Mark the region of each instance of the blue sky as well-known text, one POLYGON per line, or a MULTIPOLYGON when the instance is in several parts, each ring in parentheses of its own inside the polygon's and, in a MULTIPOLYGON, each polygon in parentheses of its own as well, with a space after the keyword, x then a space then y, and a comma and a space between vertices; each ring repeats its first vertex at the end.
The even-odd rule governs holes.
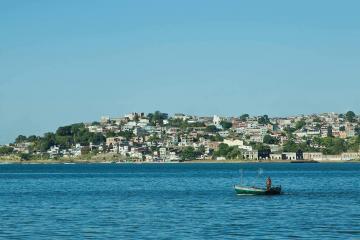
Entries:
POLYGON ((344 112, 350 109, 360 113, 360 26, 360 1, 275 1, 133 1, 87 1, 42 1, 1 0, 0 8, 0 144, 12 141, 19 134, 42 134, 47 131, 54 131, 59 126, 76 122, 97 120, 103 115, 119 116, 132 111, 148 112, 158 110, 171 113, 178 112, 203 115, 217 114, 235 116, 245 113, 275 116, 333 111, 344 112))

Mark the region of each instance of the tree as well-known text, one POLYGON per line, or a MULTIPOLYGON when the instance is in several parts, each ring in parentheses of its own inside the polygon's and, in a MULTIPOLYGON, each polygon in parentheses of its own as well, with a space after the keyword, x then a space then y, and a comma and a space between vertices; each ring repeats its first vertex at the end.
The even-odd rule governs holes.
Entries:
POLYGON ((315 119, 314 117, 313 122, 320 123, 321 123, 321 119, 317 116, 315 116, 315 119))
POLYGON ((198 148, 198 152, 201 154, 205 154, 205 152, 206 150, 204 145, 202 145, 198 148))
POLYGON ((206 127, 206 131, 211 133, 215 133, 219 131, 215 125, 210 125, 206 127))
POLYGON ((345 126, 340 126, 339 129, 341 131, 345 131, 345 129, 346 131, 345 126))
POLYGON ((354 112, 352 111, 348 111, 345 115, 345 119, 349 122, 355 122, 356 120, 356 116, 354 112))
POLYGON ((240 120, 244 122, 245 120, 246 122, 249 117, 249 114, 244 114, 240 116, 240 120))
POLYGON ((301 148, 292 140, 288 140, 290 141, 285 142, 283 146, 283 151, 286 152, 295 152, 299 150, 301 148))
POLYGON ((305 126, 306 126, 306 124, 305 120, 301 119, 303 120, 301 120, 297 122, 296 121, 295 128, 296 130, 300 130, 301 129, 305 126))
POLYGON ((119 134, 119 136, 121 136, 125 138, 129 141, 134 135, 132 131, 121 131, 119 134))
POLYGON ((75 123, 77 124, 72 124, 71 127, 71 132, 74 134, 76 134, 84 130, 85 129, 85 125, 82 123, 75 123))
POLYGON ((39 140, 39 137, 35 136, 36 135, 32 135, 30 136, 29 136, 27 140, 30 142, 35 142, 39 140))
POLYGON ((268 144, 277 144, 279 143, 279 139, 275 138, 277 137, 273 137, 270 135, 265 135, 263 141, 263 143, 268 144))
POLYGON ((94 144, 98 145, 105 142, 106 140, 106 139, 102 134, 98 133, 93 133, 90 139, 90 143, 91 142, 94 144))
POLYGON ((0 146, 0 155, 6 155, 11 154, 14 150, 12 147, 6 146, 0 146))
POLYGON ((88 146, 91 142, 95 144, 101 144, 106 140, 103 134, 99 133, 92 133, 87 129, 83 123, 77 123, 71 125, 59 127, 55 133, 45 133, 43 137, 39 137, 34 135, 28 137, 21 135, 16 138, 15 142, 18 143, 26 141, 34 144, 28 149, 31 151, 36 151, 45 152, 53 146, 58 145, 61 149, 68 148, 77 143, 81 144, 83 146, 88 146))
POLYGON ((352 137, 354 138, 350 139, 348 149, 350 150, 348 151, 357 152, 359 151, 360 143, 360 136, 355 136, 357 137, 352 137))
POLYGON ((296 129, 289 126, 286 126, 284 129, 284 130, 288 135, 292 135, 292 133, 296 131, 296 129))
POLYGON ((197 127, 198 128, 207 126, 204 124, 206 123, 201 122, 187 123, 189 122, 185 121, 188 127, 197 127))
POLYGON ((229 150, 229 145, 224 143, 220 143, 222 144, 219 144, 218 149, 215 154, 217 156, 226 156, 228 154, 229 150))
POLYGON ((346 143, 344 139, 331 137, 327 137, 322 139, 321 140, 321 145, 325 147, 322 152, 325 154, 333 155, 343 153, 341 152, 346 152, 348 148, 346 143))
POLYGON ((192 160, 196 159, 196 158, 199 154, 200 153, 196 152, 194 148, 190 146, 186 147, 181 151, 181 159, 184 160, 192 160))
POLYGON ((115 132, 111 131, 109 132, 107 132, 106 135, 107 138, 114 137, 116 137, 117 134, 115 132))
POLYGON ((230 147, 229 146, 228 152, 226 156, 227 159, 242 159, 243 157, 243 155, 241 151, 238 147, 234 146, 230 147))
POLYGON ((66 126, 62 127, 59 127, 56 132, 56 135, 63 136, 71 136, 72 134, 72 126, 66 126))
MULTIPOLYGON (((283 144, 283 151, 286 152, 297 152, 299 150, 304 151, 302 152, 309 151, 314 152, 318 152, 319 150, 312 147, 311 148, 310 143, 312 142, 308 141, 298 144, 293 141, 294 140, 289 140, 283 144)), ((320 139, 319 137, 318 139, 320 139)))
POLYGON ((212 135, 210 136, 210 140, 216 142, 221 142, 225 139, 218 134, 214 135, 212 135))
POLYGON ((55 145, 60 145, 58 146, 62 149, 70 148, 72 144, 72 138, 71 136, 67 136, 55 135, 55 145))
POLYGON ((30 154, 26 153, 20 153, 19 155, 21 159, 22 160, 26 160, 24 161, 30 160, 31 156, 30 154))
POLYGON ((355 131, 356 135, 360 135, 360 126, 359 125, 355 127, 355 131))
POLYGON ((258 123, 261 124, 266 125, 264 124, 269 124, 270 122, 269 117, 268 119, 268 115, 264 115, 258 118, 258 123))
POLYGON ((226 144, 222 143, 221 143, 218 148, 218 150, 213 153, 214 157, 224 157, 227 159, 239 159, 243 157, 241 150, 236 146, 230 146, 226 144))
POLYGON ((270 147, 261 143, 251 143, 253 146, 255 150, 262 151, 269 151, 270 149, 270 147))
POLYGON ((149 113, 147 117, 148 117, 149 120, 152 125, 157 125, 155 124, 163 125, 163 120, 167 119, 168 118, 168 114, 164 113, 161 113, 160 111, 156 111, 153 113, 149 113))
POLYGON ((148 139, 148 141, 152 143, 156 143, 160 141, 160 138, 155 134, 151 135, 148 139))
POLYGON ((220 124, 223 128, 225 130, 227 130, 231 128, 232 127, 232 123, 227 121, 221 121, 220 124))
POLYGON ((332 130, 332 126, 328 126, 327 129, 327 137, 332 137, 333 135, 332 130))
POLYGON ((172 118, 170 119, 169 120, 169 126, 171 127, 186 128, 187 126, 187 122, 182 119, 178 118, 172 118))
POLYGON ((321 130, 321 125, 322 124, 318 123, 315 125, 315 129, 317 130, 321 130))
POLYGON ((56 134, 48 132, 50 133, 45 133, 44 135, 37 144, 37 148, 42 152, 46 152, 52 146, 56 145, 56 142, 55 135, 56 134))
POLYGON ((19 135, 15 140, 15 144, 16 143, 26 142, 27 141, 27 137, 23 135, 19 135))

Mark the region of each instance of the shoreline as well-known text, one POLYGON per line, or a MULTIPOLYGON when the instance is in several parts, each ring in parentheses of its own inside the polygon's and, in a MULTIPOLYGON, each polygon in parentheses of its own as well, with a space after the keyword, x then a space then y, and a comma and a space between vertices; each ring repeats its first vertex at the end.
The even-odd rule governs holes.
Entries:
POLYGON ((298 160, 299 162, 288 160, 261 160, 263 161, 254 160, 196 160, 183 161, 171 162, 143 162, 127 161, 111 160, 107 161, 91 160, 82 160, 78 159, 64 160, 63 159, 59 160, 50 159, 38 160, 21 160, 15 159, 13 160, 0 160, 0 165, 13 164, 222 164, 251 163, 265 163, 269 164, 274 163, 293 163, 298 164, 305 163, 303 164, 312 163, 360 163, 360 160, 336 161, 332 161, 326 160, 328 161, 308 160, 298 160))

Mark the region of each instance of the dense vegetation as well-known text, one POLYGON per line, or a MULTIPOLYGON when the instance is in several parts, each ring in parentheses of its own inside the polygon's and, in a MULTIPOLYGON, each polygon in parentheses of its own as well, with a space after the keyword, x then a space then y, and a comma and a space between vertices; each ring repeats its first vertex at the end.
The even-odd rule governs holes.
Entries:
POLYGON ((267 135, 264 136, 263 142, 267 144, 277 144, 279 143, 279 139, 275 137, 273 137, 267 134, 267 135))
POLYGON ((360 136, 357 136, 347 141, 343 139, 329 136, 324 138, 315 137, 314 139, 310 139, 305 142, 297 143, 293 140, 286 141, 283 145, 283 152, 295 152, 301 150, 304 152, 322 152, 323 154, 332 155, 340 154, 344 152, 350 151, 355 152, 359 151, 360 141, 360 136))
POLYGON ((180 156, 182 160, 193 160, 200 156, 202 153, 202 151, 200 150, 195 150, 193 147, 189 146, 187 147, 185 147, 181 152, 180 156))
POLYGON ((5 146, 1 146, 0 149, 0 155, 6 155, 10 154, 15 150, 11 147, 5 146))
POLYGON ((35 136, 31 136, 27 137, 21 135, 16 138, 15 143, 29 142, 32 143, 31 149, 34 153, 35 151, 46 152, 51 146, 58 145, 61 149, 69 148, 77 143, 79 143, 84 146, 89 146, 90 142, 94 144, 99 144, 105 142, 105 137, 100 133, 92 133, 87 129, 83 123, 77 123, 79 124, 74 124, 67 126, 59 127, 55 133, 45 133, 43 137, 35 136))
POLYGON ((156 111, 153 113, 149 113, 147 116, 149 120, 151 125, 155 126, 157 125, 161 125, 161 126, 163 125, 163 121, 168 118, 168 114, 164 113, 161 113, 160 111, 156 111))
POLYGON ((270 123, 270 119, 269 119, 268 115, 264 115, 258 118, 258 123, 261 124, 265 125, 270 123))
POLYGON ((223 130, 227 130, 231 128, 232 127, 232 123, 227 121, 221 121, 220 125, 222 126, 223 130))
POLYGON ((241 151, 238 147, 234 146, 230 146, 226 144, 222 143, 219 146, 218 150, 214 152, 214 157, 224 157, 227 159, 242 159, 242 155, 243 156, 241 151))

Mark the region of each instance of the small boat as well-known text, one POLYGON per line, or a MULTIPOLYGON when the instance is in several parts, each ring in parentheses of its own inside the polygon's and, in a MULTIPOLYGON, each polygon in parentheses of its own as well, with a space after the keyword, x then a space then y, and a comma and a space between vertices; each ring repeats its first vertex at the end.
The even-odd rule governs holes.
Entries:
POLYGON ((246 187, 238 185, 235 185, 234 188, 237 194, 242 195, 277 195, 281 194, 281 186, 279 186, 271 187, 269 190, 261 188, 253 187, 246 187))

